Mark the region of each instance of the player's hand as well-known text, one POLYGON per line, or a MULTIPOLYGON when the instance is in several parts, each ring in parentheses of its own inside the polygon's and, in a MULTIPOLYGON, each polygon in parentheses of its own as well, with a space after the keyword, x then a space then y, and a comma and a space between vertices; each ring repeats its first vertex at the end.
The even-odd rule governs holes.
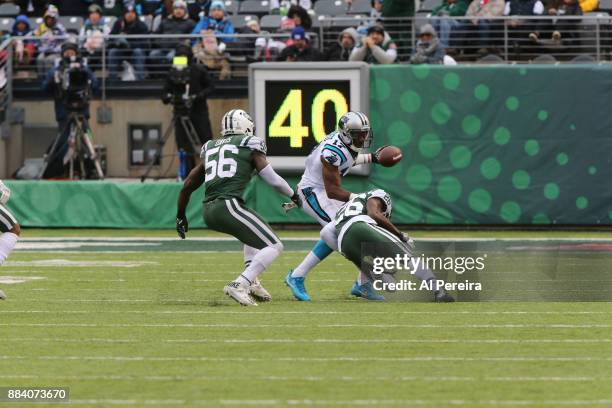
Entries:
POLYGON ((381 150, 390 145, 386 145, 379 147, 372 155, 372 163, 378 163, 379 154, 381 150))
POLYGON ((291 201, 298 207, 302 207, 302 203, 298 193, 296 192, 295 191, 292 197, 291 196, 291 201))
POLYGON ((177 216, 176 221, 176 229, 178 234, 181 239, 185 239, 186 235, 188 231, 188 222, 186 217, 184 216, 177 216))
POLYGON ((400 238, 401 241, 404 242, 410 251, 414 251, 415 247, 415 243, 413 239, 408 236, 407 234, 403 233, 401 233, 400 238))
POLYGON ((10 197, 11 193, 11 191, 5 184, 0 181, 0 204, 1 204, 5 205, 8 201, 10 197))

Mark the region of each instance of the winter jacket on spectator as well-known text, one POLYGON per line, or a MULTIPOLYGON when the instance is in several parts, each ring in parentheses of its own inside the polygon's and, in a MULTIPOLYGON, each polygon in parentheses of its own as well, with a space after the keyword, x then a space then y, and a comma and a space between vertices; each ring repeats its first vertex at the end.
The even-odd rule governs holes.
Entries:
POLYGON ((581 7, 577 0, 554 0, 546 4, 546 13, 544 14, 553 15, 563 16, 582 15, 583 13, 581 7))
POLYGON ((599 0, 580 0, 579 3, 583 13, 594 11, 598 8, 599 4, 599 0))
POLYGON ((504 11, 504 15, 509 16, 521 16, 542 15, 544 11, 544 7, 543 3, 539 0, 509 0, 505 5, 504 11))
MULTIPOLYGON (((156 31, 155 34, 190 34, 194 31, 195 23, 190 19, 186 13, 184 18, 180 19, 173 17, 172 15, 167 18, 163 19, 156 31)), ((181 41, 178 39, 169 39, 167 40, 163 40, 155 41, 159 48, 175 48, 181 41)))
POLYGON ((163 6, 163 0, 136 0, 135 5, 136 10, 138 14, 143 16, 150 15, 154 16, 155 15, 161 14, 163 6))
POLYGON ((465 15, 469 17, 474 17, 486 19, 492 17, 498 17, 503 15, 505 3, 504 0, 473 0, 470 4, 467 10, 465 15))
POLYGON ((124 7, 131 5, 135 1, 131 0, 94 0, 90 3, 99 5, 102 9, 104 16, 108 16, 121 17, 123 14, 124 7))
POLYGON ((16 37, 24 37, 32 34, 32 30, 31 27, 30 22, 27 16, 22 14, 22 15, 17 16, 11 30, 11 36, 16 37), (22 29, 19 29, 19 26, 23 26, 22 29))
POLYGON ((443 48, 440 43, 435 30, 430 24, 426 24, 421 28, 420 37, 416 44, 416 46, 410 59, 411 64, 442 64, 444 61, 444 57, 445 53, 443 48), (432 39, 428 40, 424 40, 423 37, 425 34, 430 35, 432 39))
POLYGON ((442 4, 436 8, 431 11, 432 16, 448 16, 459 17, 465 15, 468 8, 468 0, 443 0, 442 4))
POLYGON ((75 16, 86 17, 88 13, 88 8, 91 4, 91 0, 56 0, 49 2, 56 6, 59 10, 60 15, 69 16, 75 16))
MULTIPOLYGON (((110 34, 113 35, 125 34, 126 36, 133 35, 146 35, 149 31, 145 23, 144 23, 137 18, 131 23, 126 22, 123 18, 116 21, 113 26, 111 30, 110 34)), ((147 44, 147 40, 142 38, 138 39, 131 39, 127 37, 116 42, 119 43, 124 42, 129 45, 129 47, 133 49, 140 48, 145 49, 147 44)))
POLYGON ((323 58, 324 61, 348 61, 350 57, 352 51, 355 46, 359 40, 359 36, 355 28, 350 27, 345 29, 341 32, 339 36, 338 41, 325 50, 323 58), (347 35, 352 39, 352 45, 346 47, 344 46, 348 45, 345 40, 343 43, 343 37, 347 35))
MULTIPOLYGON (((57 21, 57 16, 53 19, 45 18, 45 21, 43 21, 34 33, 35 36, 40 38, 39 53, 44 54, 59 54, 61 50, 61 46, 64 41, 64 38, 67 34, 65 27, 57 21), (53 21, 52 26, 47 26, 47 21, 53 21)), ((49 11, 47 11, 46 16, 49 16, 49 11)))
POLYGON ((229 43, 235 40, 232 36, 227 36, 234 33, 234 28, 232 23, 226 15, 226 10, 223 1, 219 0, 215 0, 211 2, 208 16, 203 16, 199 21, 193 31, 194 34, 198 34, 204 31, 212 30, 218 41, 224 43, 229 43))
MULTIPOLYGON (((16 40, 14 45, 15 53, 15 58, 21 63, 29 64, 34 56, 36 51, 36 44, 34 40, 16 40)), ((33 33, 32 32, 29 20, 24 14, 17 16, 12 28, 11 36, 16 37, 31 37, 33 33)))
POLYGON ((95 24, 89 19, 86 20, 79 33, 79 41, 86 50, 91 53, 101 50, 104 42, 104 36, 110 34, 110 27, 106 24, 107 20, 105 17, 100 17, 99 21, 95 24))
POLYGON ((397 59, 397 48, 388 33, 383 30, 381 26, 376 25, 369 28, 368 27, 367 36, 362 39, 362 43, 357 45, 351 52, 350 61, 363 61, 372 64, 391 64, 397 59), (372 41, 373 31, 381 35, 382 41, 379 43, 375 43, 370 46, 366 46, 366 41, 372 41))
POLYGON ((301 49, 294 44, 283 49, 277 59, 277 61, 287 61, 302 62, 319 61, 321 57, 317 50, 313 49, 309 44, 305 47, 301 49))
POLYGON ((46 9, 48 2, 47 0, 17 0, 13 2, 20 7, 20 12, 28 16, 42 17, 46 9))

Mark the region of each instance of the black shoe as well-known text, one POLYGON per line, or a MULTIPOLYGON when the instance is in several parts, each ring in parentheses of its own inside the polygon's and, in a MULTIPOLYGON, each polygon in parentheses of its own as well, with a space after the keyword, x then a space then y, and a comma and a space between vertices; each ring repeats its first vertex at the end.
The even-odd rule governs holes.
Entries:
POLYGON ((435 292, 435 302, 440 303, 450 303, 455 302, 455 299, 449 294, 444 290, 440 290, 435 292))

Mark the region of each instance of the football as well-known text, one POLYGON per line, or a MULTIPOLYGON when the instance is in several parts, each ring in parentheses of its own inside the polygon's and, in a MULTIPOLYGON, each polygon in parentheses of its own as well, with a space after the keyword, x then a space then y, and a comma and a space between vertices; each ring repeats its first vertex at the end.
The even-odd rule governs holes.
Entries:
POLYGON ((402 159, 402 151, 398 147, 391 145, 381 148, 378 152, 378 163, 385 167, 392 167, 402 159))

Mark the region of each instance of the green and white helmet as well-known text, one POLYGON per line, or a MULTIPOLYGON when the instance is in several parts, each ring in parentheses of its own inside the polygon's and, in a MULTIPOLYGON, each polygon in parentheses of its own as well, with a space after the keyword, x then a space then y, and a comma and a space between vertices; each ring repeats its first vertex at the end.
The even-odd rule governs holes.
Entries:
POLYGON ((249 136, 253 136, 255 132, 255 127, 254 122, 248 113, 241 109, 234 109, 227 112, 222 118, 221 131, 222 136, 240 135, 249 136))
POLYGON ((392 210, 392 200, 390 195, 385 191, 381 189, 378 189, 367 192, 367 199, 374 198, 379 198, 384 202, 385 206, 383 213, 388 220, 391 216, 392 210))

